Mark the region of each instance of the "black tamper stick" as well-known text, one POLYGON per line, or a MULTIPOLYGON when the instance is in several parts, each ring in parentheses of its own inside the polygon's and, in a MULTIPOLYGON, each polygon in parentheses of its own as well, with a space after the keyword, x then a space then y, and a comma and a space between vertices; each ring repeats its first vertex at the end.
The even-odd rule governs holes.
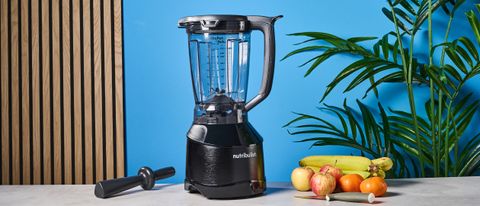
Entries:
POLYGON ((126 177, 122 178, 106 180, 98 182, 95 187, 95 196, 99 198, 107 198, 113 195, 118 193, 140 185, 145 190, 149 190, 153 188, 155 181, 173 176, 175 173, 175 169, 172 167, 168 167, 164 168, 154 171, 148 167, 143 167, 139 169, 137 176, 126 177))

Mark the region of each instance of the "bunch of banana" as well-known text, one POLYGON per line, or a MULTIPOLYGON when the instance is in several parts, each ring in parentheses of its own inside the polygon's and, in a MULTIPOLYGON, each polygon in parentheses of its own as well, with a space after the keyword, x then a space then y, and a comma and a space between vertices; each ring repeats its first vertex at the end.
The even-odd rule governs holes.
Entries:
POLYGON ((377 159, 371 160, 365 157, 359 156, 327 156, 317 155, 315 156, 308 156, 299 161, 299 165, 303 167, 308 167, 318 172, 321 167, 325 165, 331 165, 336 167, 342 169, 344 174, 358 174, 365 178, 372 176, 378 176, 384 178, 385 176, 385 172, 389 170, 393 167, 393 162, 390 158, 386 157, 382 157, 377 159))

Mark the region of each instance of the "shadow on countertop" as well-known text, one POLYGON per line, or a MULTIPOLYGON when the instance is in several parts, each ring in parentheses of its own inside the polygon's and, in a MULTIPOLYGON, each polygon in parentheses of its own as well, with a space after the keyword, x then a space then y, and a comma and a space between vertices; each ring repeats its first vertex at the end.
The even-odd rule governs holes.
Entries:
MULTIPOLYGON (((149 191, 142 189, 141 187, 136 187, 131 189, 114 195, 108 198, 118 197, 120 196, 124 196, 144 191, 147 192, 149 191)), ((173 186, 176 184, 164 184, 160 185, 155 185, 150 191, 155 191, 160 190, 167 187, 173 186)))
POLYGON ((387 191, 382 197, 388 197, 399 196, 403 194, 401 193, 395 192, 391 192, 387 191))
POLYGON ((385 181, 387 181, 388 187, 403 187, 409 185, 418 184, 419 182, 414 180, 402 179, 389 179, 385 181))
POLYGON ((279 187, 267 187, 267 189, 265 193, 264 194, 264 195, 268 195, 278 193, 285 192, 289 190, 291 190, 291 188, 279 187))

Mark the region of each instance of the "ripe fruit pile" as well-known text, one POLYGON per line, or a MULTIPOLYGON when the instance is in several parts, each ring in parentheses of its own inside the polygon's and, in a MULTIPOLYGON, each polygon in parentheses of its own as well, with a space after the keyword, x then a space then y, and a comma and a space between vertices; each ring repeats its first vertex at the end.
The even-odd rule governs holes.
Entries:
POLYGON ((294 169, 291 175, 292 184, 298 191, 307 191, 311 189, 316 195, 327 195, 335 191, 352 192, 373 193, 376 197, 384 195, 387 189, 387 185, 384 180, 385 172, 391 169, 393 165, 393 161, 389 157, 384 157, 372 160, 365 157, 355 156, 309 156, 304 158, 299 162, 301 167, 294 169))

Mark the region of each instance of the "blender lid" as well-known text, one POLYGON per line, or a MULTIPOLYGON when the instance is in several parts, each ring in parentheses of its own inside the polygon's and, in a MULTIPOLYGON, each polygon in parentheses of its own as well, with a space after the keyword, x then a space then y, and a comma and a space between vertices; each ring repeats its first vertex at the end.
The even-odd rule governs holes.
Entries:
POLYGON ((196 16, 190 16, 182 18, 178 21, 178 28, 186 28, 187 33, 236 33, 250 30, 247 16, 237 15, 200 15, 196 16))

